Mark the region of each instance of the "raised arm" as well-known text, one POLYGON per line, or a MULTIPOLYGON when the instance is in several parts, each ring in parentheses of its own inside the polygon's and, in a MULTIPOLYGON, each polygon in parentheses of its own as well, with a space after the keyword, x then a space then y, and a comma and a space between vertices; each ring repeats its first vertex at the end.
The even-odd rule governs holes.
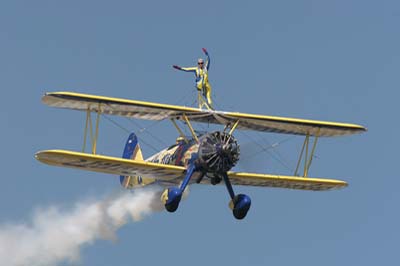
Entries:
POLYGON ((207 57, 205 64, 205 66, 207 69, 208 70, 209 70, 210 64, 210 57, 208 51, 207 52, 206 48, 202 48, 202 50, 207 57))

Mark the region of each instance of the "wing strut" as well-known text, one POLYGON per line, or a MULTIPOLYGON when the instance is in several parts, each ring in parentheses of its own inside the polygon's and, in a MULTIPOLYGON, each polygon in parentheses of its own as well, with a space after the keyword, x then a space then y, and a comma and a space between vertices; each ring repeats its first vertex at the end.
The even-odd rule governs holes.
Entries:
POLYGON ((232 135, 238 125, 240 120, 237 120, 231 129, 229 133, 229 135, 232 135))
POLYGON ((85 151, 87 139, 87 133, 89 125, 90 122, 90 128, 91 130, 90 135, 92 138, 92 125, 90 112, 90 108, 88 107, 86 114, 86 121, 84 133, 84 140, 82 150, 83 154, 85 151))
POLYGON ((197 135, 196 135, 194 130, 188 118, 185 113, 183 113, 183 117, 189 128, 193 137, 196 141, 198 144, 199 142, 197 135))
POLYGON ((307 177, 308 176, 308 172, 310 168, 315 151, 317 143, 318 142, 320 129, 318 129, 317 133, 314 138, 313 146, 312 147, 311 153, 309 156, 308 154, 310 142, 310 135, 308 134, 306 135, 300 154, 296 168, 294 175, 295 176, 299 176, 298 172, 299 170, 300 165, 303 158, 304 148, 305 150, 304 162, 303 177, 307 177))
POLYGON ((185 141, 186 143, 190 142, 188 140, 180 128, 177 124, 174 118, 172 118, 170 119, 173 124, 179 133, 180 135, 185 141))
POLYGON ((91 141, 92 147, 92 154, 96 154, 97 147, 97 143, 99 131, 99 127, 101 112, 101 103, 99 103, 98 106, 97 111, 97 115, 95 129, 95 135, 93 135, 93 127, 91 115, 91 109, 89 104, 86 113, 86 118, 84 134, 84 141, 83 143, 82 152, 85 152, 86 146, 87 141, 88 129, 90 129, 90 133, 89 136, 91 141))

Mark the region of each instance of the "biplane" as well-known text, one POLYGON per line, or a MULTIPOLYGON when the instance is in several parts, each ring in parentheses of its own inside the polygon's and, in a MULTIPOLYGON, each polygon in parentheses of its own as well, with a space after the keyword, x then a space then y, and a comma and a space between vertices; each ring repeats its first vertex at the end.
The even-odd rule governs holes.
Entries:
POLYGON ((167 211, 172 212, 177 210, 187 185, 196 183, 216 185, 221 183, 225 184, 230 197, 229 205, 235 218, 242 219, 246 216, 252 202, 248 195, 235 193, 232 185, 270 187, 317 191, 339 189, 348 186, 345 181, 321 178, 312 178, 308 176, 318 139, 324 137, 340 136, 365 132, 366 128, 361 125, 281 117, 229 112, 116 98, 68 92, 45 93, 42 99, 43 103, 52 107, 80 110, 86 113, 86 121, 84 133, 84 146, 82 152, 63 150, 47 150, 38 152, 35 156, 39 161, 51 165, 118 175, 122 186, 128 189, 157 184, 166 187, 160 198, 167 211), (230 171, 239 162, 240 150, 239 145, 233 133, 237 130, 245 130, 300 135, 305 137, 294 176, 240 172, 230 171), (121 116, 137 119, 158 120, 170 120, 179 133, 176 143, 145 160, 135 133, 129 135, 121 158, 102 155, 96 153, 100 118, 102 114, 121 116), (216 124, 221 126, 221 130, 196 134, 191 122, 216 124), (84 152, 88 135, 91 140, 91 153, 84 152), (178 120, 191 132, 191 136, 186 136, 179 125, 178 120), (92 118, 92 112, 97 116, 95 123, 92 118))

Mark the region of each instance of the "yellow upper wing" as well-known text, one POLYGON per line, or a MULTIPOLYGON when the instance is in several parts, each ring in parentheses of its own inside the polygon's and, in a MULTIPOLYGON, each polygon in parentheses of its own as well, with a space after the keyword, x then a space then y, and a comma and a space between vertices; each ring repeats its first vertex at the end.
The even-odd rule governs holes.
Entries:
MULTIPOLYGON (((89 154, 62 150, 50 150, 38 152, 35 156, 41 162, 51 165, 112 174, 130 176, 140 176, 148 178, 152 178, 164 184, 178 184, 182 181, 185 171, 185 167, 131 160, 107 156, 89 154)), ((308 190, 328 190, 341 188, 347 186, 346 182, 338 180, 326 179, 308 178, 250 173, 241 173, 229 172, 228 175, 232 183, 236 185, 274 187, 308 190)), ((204 178, 202 183, 209 184, 209 179, 204 178)), ((191 183, 195 182, 194 177, 191 183)))
POLYGON ((353 124, 321 121, 271 116, 258 115, 241 113, 206 110, 195 108, 140 101, 115 98, 69 92, 56 92, 45 94, 42 99, 43 103, 53 107, 65 108, 85 111, 89 110, 94 111, 100 111, 105 114, 116 115, 142 119, 155 120, 161 120, 171 118, 180 119, 185 115, 192 121, 196 122, 213 123, 226 125, 230 123, 232 125, 239 120, 238 129, 244 129, 268 132, 302 135, 319 136, 334 136, 354 134, 366 131, 366 128, 360 125, 353 124))

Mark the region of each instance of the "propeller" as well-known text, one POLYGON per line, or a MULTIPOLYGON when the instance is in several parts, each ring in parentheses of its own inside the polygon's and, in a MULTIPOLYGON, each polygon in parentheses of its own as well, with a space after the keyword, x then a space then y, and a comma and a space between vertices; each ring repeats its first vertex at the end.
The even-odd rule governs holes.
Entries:
POLYGON ((231 135, 225 132, 216 131, 202 136, 200 140, 199 150, 198 154, 199 158, 199 164, 205 171, 220 174, 225 173, 235 166, 239 159, 240 151, 239 146, 235 138, 231 135))

